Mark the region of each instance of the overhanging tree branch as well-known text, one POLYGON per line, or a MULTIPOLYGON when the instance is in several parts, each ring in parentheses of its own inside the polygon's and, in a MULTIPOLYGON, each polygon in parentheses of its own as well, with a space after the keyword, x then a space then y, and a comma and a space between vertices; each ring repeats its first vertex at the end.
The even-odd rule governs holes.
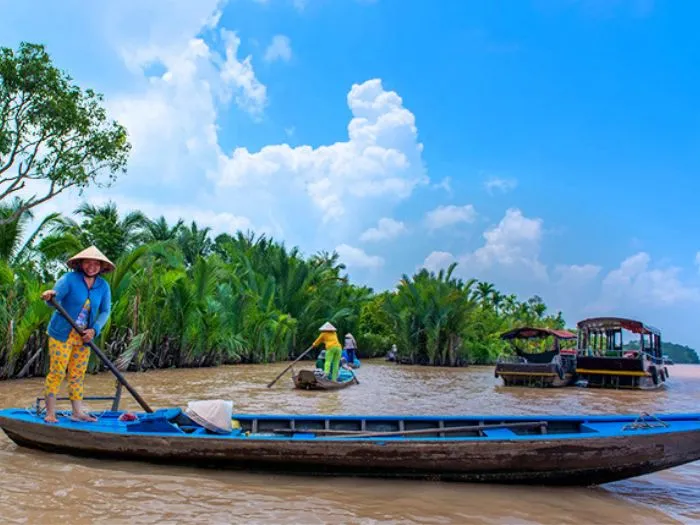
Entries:
POLYGON ((16 52, 8 48, 0 48, 0 175, 0 204, 9 197, 20 196, 21 204, 12 216, 0 218, 0 226, 13 221, 32 208, 41 204, 70 188, 84 188, 104 180, 107 185, 124 172, 130 148, 125 128, 116 122, 109 121, 102 106, 102 96, 89 89, 84 91, 73 83, 69 76, 55 67, 42 45, 22 43, 16 52), (22 193, 37 190, 27 182, 48 182, 48 190, 24 198, 22 193))

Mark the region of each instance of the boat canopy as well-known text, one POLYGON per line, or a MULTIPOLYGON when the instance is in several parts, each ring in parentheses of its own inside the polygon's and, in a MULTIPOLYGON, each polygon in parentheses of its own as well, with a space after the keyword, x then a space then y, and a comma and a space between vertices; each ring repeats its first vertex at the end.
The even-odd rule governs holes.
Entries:
POLYGON ((587 331, 604 332, 611 330, 624 329, 636 334, 653 335, 661 336, 660 330, 645 324, 639 321, 630 319, 614 317, 599 317, 597 318, 591 318, 580 321, 577 325, 578 329, 587 331))
POLYGON ((546 328, 528 327, 520 327, 504 333, 500 336, 502 340, 540 338, 544 338, 552 336, 558 339, 576 339, 576 334, 563 330, 558 330, 546 328))

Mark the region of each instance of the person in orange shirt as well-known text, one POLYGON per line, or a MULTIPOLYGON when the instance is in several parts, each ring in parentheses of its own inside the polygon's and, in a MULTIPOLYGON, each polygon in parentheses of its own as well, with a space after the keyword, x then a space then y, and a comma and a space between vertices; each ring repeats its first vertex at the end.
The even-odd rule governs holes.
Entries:
POLYGON ((333 381, 337 381, 342 350, 341 344, 338 339, 336 328, 330 322, 326 322, 319 329, 321 333, 311 346, 315 347, 323 343, 326 351, 324 371, 325 375, 333 381))

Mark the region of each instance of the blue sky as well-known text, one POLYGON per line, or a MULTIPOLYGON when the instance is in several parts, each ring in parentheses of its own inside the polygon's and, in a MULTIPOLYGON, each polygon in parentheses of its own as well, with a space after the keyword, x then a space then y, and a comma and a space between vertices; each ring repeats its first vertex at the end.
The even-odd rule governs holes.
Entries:
MULTIPOLYGON (((90 2, 71 0, 63 3, 0 1, 0 45, 14 47, 23 40, 45 43, 57 64, 71 73, 79 83, 104 93, 110 113, 128 127, 134 147, 128 174, 108 191, 89 191, 85 197, 96 204, 112 199, 124 210, 137 209, 209 225, 217 232, 248 228, 267 233, 307 252, 337 249, 354 280, 384 289, 423 265, 435 270, 457 260, 459 275, 489 280, 507 293, 540 294, 552 309, 562 309, 570 325, 587 315, 614 314, 637 317, 661 328, 667 339, 700 347, 700 336, 694 331, 700 291, 697 197, 700 160, 700 34, 693 28, 700 6, 690 1, 616 0, 528 0, 495 2, 443 2, 384 0, 239 0, 90 2)), ((75 209, 78 197, 70 194, 40 208, 38 214, 75 209)))

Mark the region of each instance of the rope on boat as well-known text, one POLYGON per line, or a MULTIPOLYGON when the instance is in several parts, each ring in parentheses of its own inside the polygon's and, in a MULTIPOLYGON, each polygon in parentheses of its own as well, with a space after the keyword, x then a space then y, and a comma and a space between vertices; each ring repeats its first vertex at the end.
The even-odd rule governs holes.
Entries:
POLYGON ((638 430, 656 428, 664 428, 669 426, 668 424, 657 417, 646 412, 642 412, 635 420, 635 421, 626 425, 622 429, 623 431, 630 430, 638 430), (653 421, 648 421, 644 418, 651 418, 653 421))

